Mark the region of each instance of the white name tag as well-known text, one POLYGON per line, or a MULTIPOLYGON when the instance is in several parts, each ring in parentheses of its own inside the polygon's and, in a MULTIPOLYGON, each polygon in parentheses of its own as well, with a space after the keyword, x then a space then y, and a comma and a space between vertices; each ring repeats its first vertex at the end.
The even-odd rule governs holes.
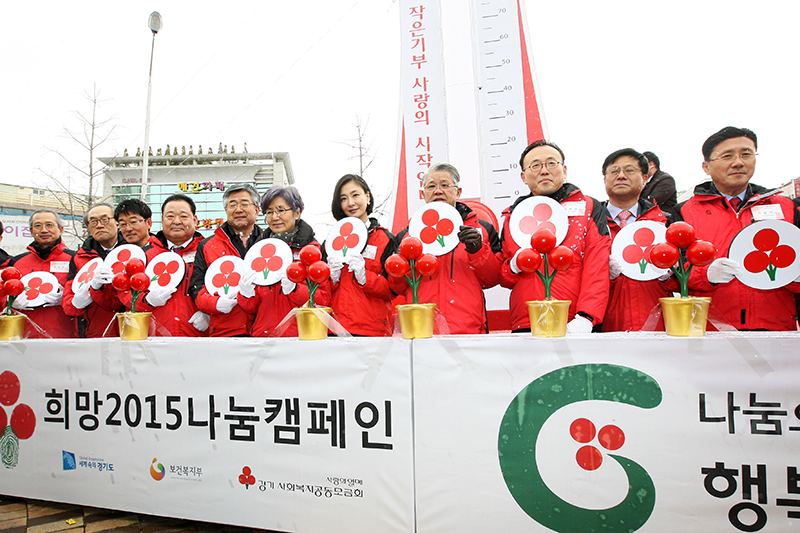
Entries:
POLYGON ((566 212, 568 217, 577 216, 581 216, 585 214, 586 208, 586 201, 578 201, 576 202, 570 202, 562 203, 561 205, 566 212))
POLYGON ((51 261, 50 264, 50 273, 67 273, 69 270, 69 261, 51 261))
POLYGON ((779 204, 770 204, 768 205, 758 205, 751 208, 752 215, 755 220, 784 220, 783 212, 779 204))
POLYGON ((362 256, 366 259, 375 259, 376 257, 377 250, 377 246, 367 244, 364 249, 362 253, 362 256))
POLYGON ((190 251, 192 252, 187 252, 182 254, 182 257, 186 263, 193 263, 195 259, 195 257, 196 251, 190 251))

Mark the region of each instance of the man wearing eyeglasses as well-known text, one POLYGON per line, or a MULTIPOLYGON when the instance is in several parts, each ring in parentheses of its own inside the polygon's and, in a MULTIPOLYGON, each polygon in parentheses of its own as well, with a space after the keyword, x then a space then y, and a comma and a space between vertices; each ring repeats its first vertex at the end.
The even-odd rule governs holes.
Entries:
MULTIPOLYGON (((209 316, 199 311, 189 293, 190 282, 198 245, 205 238, 196 230, 199 222, 196 213, 196 206, 191 198, 183 194, 176 194, 167 198, 162 205, 162 230, 155 235, 150 236, 146 253, 148 263, 164 252, 171 251, 180 255, 184 260, 186 271, 183 279, 177 287, 169 288, 153 283, 137 305, 137 311, 152 312, 157 325, 156 336, 204 336, 209 324, 209 316)), ((123 305, 129 309, 131 302, 131 291, 117 292, 123 305)))
POLYGON ((694 190, 694 196, 676 207, 676 218, 693 225, 698 239, 712 242, 717 247, 717 259, 707 267, 694 267, 689 278, 689 288, 695 296, 713 296, 712 305, 729 324, 740 330, 795 330, 797 326, 794 294, 800 292, 800 283, 791 283, 780 289, 761 290, 748 287, 735 278, 741 266, 727 257, 731 243, 739 231, 752 223, 763 220, 777 219, 800 225, 800 217, 791 200, 783 195, 780 189, 770 190, 750 182, 755 170, 757 150, 757 136, 749 129, 728 126, 710 136, 702 146, 703 159, 702 168, 712 180, 697 185, 694 190))
MULTIPOLYGON (((666 225, 668 216, 655 204, 645 199, 641 194, 649 167, 649 159, 630 147, 613 152, 605 160, 602 167, 605 187, 609 199, 604 204, 607 214, 607 223, 613 240, 622 228, 637 221, 651 221, 666 225)), ((638 281, 622 275, 622 266, 613 256, 609 254, 609 272, 611 284, 608 305, 602 325, 602 331, 640 331, 649 317, 659 298, 671 295, 660 280, 638 281)), ((664 280, 669 279, 669 274, 665 274, 664 280)))
POLYGON ((58 214, 50 209, 39 209, 31 215, 29 223, 34 240, 28 247, 27 251, 8 260, 3 266, 17 268, 22 276, 34 272, 48 272, 55 275, 60 285, 46 294, 42 283, 42 290, 44 302, 40 307, 33 307, 26 297, 18 297, 12 306, 23 312, 30 320, 26 321, 25 332, 26 338, 77 338, 77 322, 75 318, 67 315, 62 308, 63 288, 67 281, 70 262, 75 252, 66 248, 61 239, 64 228, 64 224, 58 214))
POLYGON ((535 196, 546 196, 561 204, 567 213, 569 226, 567 235, 562 243, 574 252, 574 265, 554 276, 550 293, 554 299, 570 300, 568 334, 590 333, 593 327, 603 322, 609 290, 608 260, 611 245, 604 207, 601 203, 583 193, 574 185, 566 182, 567 169, 564 163, 564 152, 555 144, 545 139, 530 144, 522 153, 520 160, 521 178, 531 193, 521 197, 503 212, 504 224, 501 240, 503 261, 500 276, 500 285, 510 289, 510 314, 512 331, 530 331, 526 301, 544 300, 544 286, 536 273, 524 273, 518 268, 516 260, 520 248, 511 237, 510 220, 513 210, 525 199, 535 196))
MULTIPOLYGON (((488 321, 483 290, 498 284, 499 264, 496 255, 500 250, 497 232, 490 223, 481 219, 465 204, 457 201, 463 190, 459 187, 460 175, 454 166, 444 163, 438 163, 431 166, 423 176, 423 193, 426 203, 437 202, 447 203, 456 208, 463 220, 458 235, 460 242, 455 249, 439 258, 439 271, 423 281, 419 288, 419 301, 437 304, 437 309, 446 320, 450 334, 469 334, 488 333, 488 321)), ((396 294, 406 294, 407 301, 411 303, 411 291, 405 281, 390 277, 390 286, 396 294)), ((407 228, 398 233, 395 242, 400 243, 407 233, 407 228)))
POLYGON ((259 207, 259 194, 251 184, 236 184, 231 186, 223 193, 223 202, 227 216, 227 221, 215 230, 215 234, 201 242, 197 249, 189 291, 198 309, 210 316, 209 336, 216 337, 249 336, 254 316, 245 312, 237 303, 236 294, 222 295, 211 295, 205 287, 205 275, 209 265, 222 256, 234 255, 244 258, 249 248, 263 237, 263 231, 256 223, 259 207))
MULTIPOLYGON (((119 336, 114 312, 104 309, 93 301, 90 290, 80 291, 77 295, 73 290, 74 277, 86 264, 95 258, 105 259, 108 252, 117 246, 125 243, 124 239, 119 233, 112 206, 103 202, 94 206, 85 214, 84 223, 90 234, 70 262, 62 306, 67 315, 78 317, 79 337, 92 338, 102 337, 108 328, 107 336, 119 336)), ((98 278, 95 286, 99 289, 103 284, 97 271, 95 273, 98 278)), ((105 274, 109 282, 112 276, 110 270, 105 274)))

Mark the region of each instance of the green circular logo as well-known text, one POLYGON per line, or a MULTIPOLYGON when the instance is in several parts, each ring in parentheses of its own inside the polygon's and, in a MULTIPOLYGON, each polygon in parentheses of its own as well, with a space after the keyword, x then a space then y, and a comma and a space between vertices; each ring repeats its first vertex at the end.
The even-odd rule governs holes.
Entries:
POLYGON ((512 401, 506 411, 501 424, 498 441, 498 453, 500 465, 505 481, 514 499, 528 515, 542 525, 560 533, 621 532, 631 533, 637 530, 649 519, 655 504, 655 488, 649 475, 639 464, 627 458, 613 454, 608 455, 620 464, 626 473, 629 484, 628 492, 622 503, 607 509, 585 509, 566 502, 551 491, 542 479, 537 465, 536 446, 540 430, 549 417, 564 406, 581 401, 597 400, 623 403, 645 409, 655 408, 662 401, 662 392, 657 382, 649 375, 628 367, 604 364, 587 364, 562 368, 538 378, 523 389, 512 401))

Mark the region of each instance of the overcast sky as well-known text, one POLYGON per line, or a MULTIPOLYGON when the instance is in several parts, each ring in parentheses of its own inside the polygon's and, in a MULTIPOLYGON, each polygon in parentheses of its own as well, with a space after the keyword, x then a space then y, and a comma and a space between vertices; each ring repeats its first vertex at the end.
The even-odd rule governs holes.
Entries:
MULTIPOLYGON (((359 171, 355 150, 346 145, 355 139, 357 116, 366 124, 366 139, 376 159, 365 174, 380 202, 389 194, 396 171, 399 124, 400 35, 397 1, 385 0, 244 1, 207 3, 163 0, 159 2, 1 2, 0 65, 4 81, 0 86, 2 183, 46 185, 47 180, 40 170, 57 174, 68 170, 48 149, 60 149, 78 163, 85 155, 62 136, 63 128, 80 129, 75 113, 90 111, 85 97, 95 84, 103 101, 99 117, 113 117, 114 134, 97 155, 134 154, 143 141, 151 35, 146 22, 151 11, 159 10, 165 25, 156 37, 150 143, 153 147, 200 145, 217 149, 220 142, 241 151, 246 141, 249 152, 289 151, 296 181, 307 205, 304 217, 315 223, 328 220, 333 183, 344 173, 359 171)), ((542 106, 550 137, 565 150, 569 181, 603 200, 601 162, 611 151, 629 146, 658 153, 663 169, 675 176, 680 190, 702 181, 700 144, 712 133, 727 125, 746 126, 759 134, 759 158, 754 183, 775 187, 800 175, 795 155, 800 144, 798 93, 800 55, 796 26, 800 16, 800 1, 749 2, 705 0, 689 2, 528 2, 525 7, 542 106)))

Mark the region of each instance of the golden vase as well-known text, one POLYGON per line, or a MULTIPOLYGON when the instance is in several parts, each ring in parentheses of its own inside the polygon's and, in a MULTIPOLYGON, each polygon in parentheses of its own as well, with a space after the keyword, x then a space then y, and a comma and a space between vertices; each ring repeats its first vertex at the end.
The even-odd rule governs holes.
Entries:
POLYGON ((115 314, 117 317, 121 340, 129 341, 146 340, 149 334, 151 312, 137 312, 135 313, 127 312, 115 314))
POLYGON ((397 307, 402 337, 406 339, 429 338, 433 336, 434 317, 435 303, 428 303, 424 304, 408 304, 395 306, 397 307))
POLYGON ((327 338, 329 322, 330 322, 332 308, 328 307, 314 307, 312 308, 302 307, 295 309, 295 314, 298 331, 298 337, 303 340, 317 340, 327 338))
POLYGON ((673 336, 705 336, 709 308, 711 297, 667 297, 660 299, 666 333, 673 336))
POLYGON ((15 340, 20 340, 23 338, 26 319, 25 315, 19 314, 21 315, 4 315, 0 316, 0 340, 4 341, 15 340))
POLYGON ((571 301, 567 300, 545 300, 541 301, 527 301, 529 319, 531 327, 531 332, 533 336, 544 337, 562 337, 566 335, 566 331, 568 320, 571 301))

